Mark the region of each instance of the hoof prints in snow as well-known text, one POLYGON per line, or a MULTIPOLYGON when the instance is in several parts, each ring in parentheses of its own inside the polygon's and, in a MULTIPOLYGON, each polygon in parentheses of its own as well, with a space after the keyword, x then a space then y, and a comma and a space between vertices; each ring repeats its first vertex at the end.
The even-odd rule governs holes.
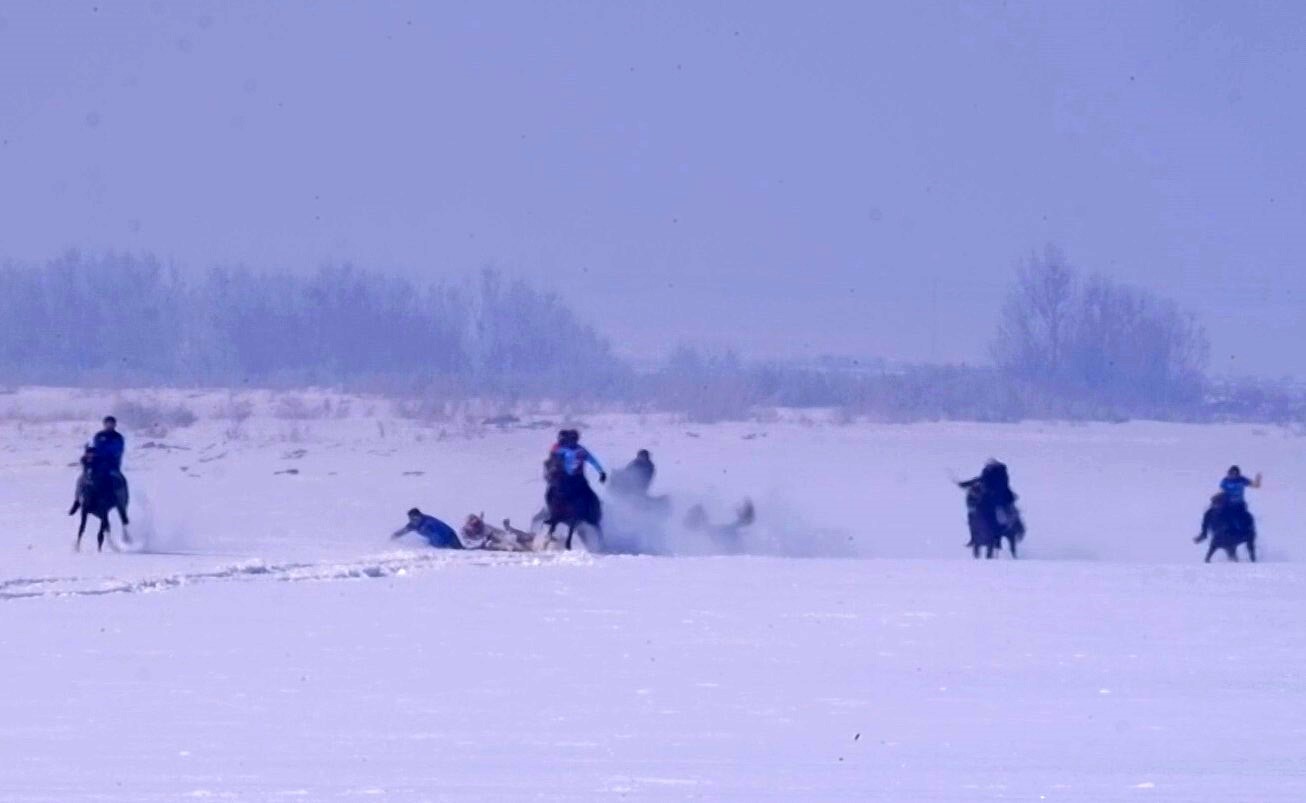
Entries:
POLYGON ((17 578, 0 581, 0 600, 82 596, 96 596, 164 591, 190 585, 217 582, 247 582, 263 580, 290 581, 325 581, 402 576, 411 571, 458 566, 497 567, 517 567, 547 565, 586 565, 593 559, 583 553, 563 553, 522 555, 492 554, 443 553, 431 555, 407 555, 332 562, 267 564, 257 560, 216 569, 127 579, 108 577, 71 577, 17 578))

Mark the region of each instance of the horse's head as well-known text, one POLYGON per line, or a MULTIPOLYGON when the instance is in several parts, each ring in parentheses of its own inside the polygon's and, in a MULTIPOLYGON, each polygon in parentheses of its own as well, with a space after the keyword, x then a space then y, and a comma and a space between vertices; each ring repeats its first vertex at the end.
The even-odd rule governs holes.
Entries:
POLYGON ((462 528, 462 535, 471 538, 479 538, 483 536, 485 527, 484 522, 482 517, 475 514, 470 514, 467 518, 462 528))

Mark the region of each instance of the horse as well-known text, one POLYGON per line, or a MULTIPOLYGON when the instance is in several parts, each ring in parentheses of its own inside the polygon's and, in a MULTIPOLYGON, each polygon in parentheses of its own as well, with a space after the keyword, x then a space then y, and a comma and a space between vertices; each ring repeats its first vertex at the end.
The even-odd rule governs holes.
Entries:
POLYGON ((485 518, 485 513, 469 515, 460 532, 460 540, 466 548, 487 550, 520 552, 527 551, 547 551, 555 542, 549 536, 539 538, 532 533, 514 528, 509 519, 504 519, 501 528, 488 523, 485 518))
POLYGON ((1245 508, 1240 508, 1225 503, 1221 495, 1217 495, 1203 517, 1201 533, 1194 539, 1194 543, 1201 543, 1210 536, 1211 542, 1203 562, 1209 563, 1217 550, 1224 550, 1231 561, 1238 561, 1237 547, 1241 544, 1246 544, 1249 557, 1252 562, 1257 561, 1255 545, 1256 533, 1253 517, 1245 508))
POLYGON ((719 551, 730 553, 737 553, 742 549, 741 539, 742 533, 755 522, 756 517, 754 504, 751 499, 746 498, 736 510, 736 519, 728 524, 718 525, 713 524, 709 521, 705 508, 700 504, 695 504, 686 513, 684 523, 686 529, 705 533, 719 551))
POLYGON ((568 529, 564 547, 570 551, 575 533, 585 525, 590 525, 582 531, 582 542, 593 551, 602 551, 602 531, 601 527, 602 509, 600 500, 582 476, 567 476, 558 460, 552 459, 545 462, 545 476, 547 484, 545 499, 545 509, 534 517, 533 524, 544 524, 548 526, 547 535, 552 538, 558 525, 565 524, 568 529), (586 532, 592 533, 592 537, 586 538, 586 532))
POLYGON ((974 558, 979 559, 981 550, 985 550, 985 559, 993 559, 995 551, 1001 550, 1003 537, 1007 539, 1013 560, 1018 557, 1017 544, 1024 538, 1025 528, 1018 510, 1013 506, 991 507, 985 502, 983 485, 976 483, 966 488, 967 520, 971 538, 969 545, 974 558))
POLYGON ((81 516, 74 549, 79 551, 89 515, 93 515, 101 521, 97 536, 97 551, 102 551, 106 538, 110 531, 110 511, 117 510, 124 529, 122 542, 130 543, 126 528, 129 522, 127 512, 129 498, 126 480, 119 475, 94 472, 87 466, 77 483, 75 501, 68 514, 73 516, 80 510, 81 516))

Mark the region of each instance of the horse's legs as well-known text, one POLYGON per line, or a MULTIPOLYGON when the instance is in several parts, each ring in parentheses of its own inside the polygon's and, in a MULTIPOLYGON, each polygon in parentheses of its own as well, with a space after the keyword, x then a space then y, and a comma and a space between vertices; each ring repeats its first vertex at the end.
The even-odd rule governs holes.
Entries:
POLYGON ((1015 538, 1009 538, 1009 542, 1012 559, 1017 559, 1018 557, 1017 542, 1015 538))
POLYGON ((602 528, 596 524, 590 524, 589 529, 582 531, 581 536, 582 541, 589 552, 597 554, 603 552, 604 546, 602 528))
POLYGON ((1212 541, 1208 549, 1207 553, 1205 557, 1204 562, 1209 563, 1217 549, 1214 539, 1212 541))
MULTIPOLYGON (((125 544, 130 543, 130 537, 127 528, 129 522, 126 511, 126 506, 119 504, 116 509, 118 510, 120 520, 123 526, 121 540, 125 544)), ((108 515, 106 512, 106 521, 108 515)))
POLYGON ((570 523, 566 540, 565 545, 567 551, 571 551, 573 544, 573 539, 575 535, 577 527, 577 523, 570 523))
POLYGON ((986 559, 993 559, 995 552, 995 546, 991 544, 986 547, 986 553, 985 555, 986 559))
POLYGON ((1237 544, 1226 547, 1226 552, 1230 561, 1234 562, 1238 562, 1239 560, 1237 552, 1237 544))
POLYGON ((88 514, 84 507, 81 512, 80 522, 75 543, 75 551, 80 551, 80 546, 87 522, 88 514))
POLYGON ((1249 557, 1252 563, 1257 561, 1256 555, 1255 544, 1254 539, 1247 542, 1247 546, 1249 557))
POLYGON ((980 556, 980 552, 981 546, 977 543, 973 543, 971 549, 972 547, 973 558, 978 559, 980 556))
POLYGON ((106 511, 104 516, 101 520, 100 527, 97 536, 97 552, 102 551, 106 536, 110 528, 108 511, 106 511))

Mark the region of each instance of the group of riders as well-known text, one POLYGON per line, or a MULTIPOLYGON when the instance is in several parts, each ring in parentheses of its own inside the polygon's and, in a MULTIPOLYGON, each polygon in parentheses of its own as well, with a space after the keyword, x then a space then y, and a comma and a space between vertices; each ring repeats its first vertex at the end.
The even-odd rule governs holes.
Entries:
MULTIPOLYGON (((1011 488, 1008 467, 997 460, 989 460, 977 477, 957 483, 966 493, 970 540, 966 545, 978 558, 982 549, 990 559, 1000 547, 1004 538, 1008 540, 1013 558, 1017 553, 1017 545, 1025 535, 1025 527, 1016 504, 1018 498, 1011 488)), ((1250 560, 1256 561, 1255 541, 1256 531, 1255 521, 1247 505, 1245 493, 1247 488, 1261 488, 1262 477, 1258 474, 1252 479, 1246 478, 1238 466, 1231 466, 1219 485, 1219 492, 1212 497, 1203 517, 1200 532, 1193 542, 1200 543, 1210 538, 1210 544, 1205 559, 1208 563, 1216 551, 1224 550, 1232 560, 1237 560, 1237 546, 1246 544, 1250 560)))
MULTIPOLYGON (((600 461, 580 443, 580 432, 574 429, 560 430, 543 464, 543 474, 546 485, 544 508, 535 516, 533 524, 546 527, 550 535, 559 526, 567 526, 566 546, 570 548, 573 535, 585 525, 589 529, 583 536, 591 548, 601 548, 603 507, 586 474, 586 465, 594 468, 600 483, 608 484, 609 474, 600 461)), ((484 533, 488 530, 500 534, 527 535, 515 529, 505 520, 503 528, 488 527, 481 516, 471 516, 461 535, 452 526, 416 508, 408 510, 408 523, 393 534, 396 538, 414 532, 438 548, 466 549, 469 543, 485 544, 484 533)), ((663 498, 648 495, 657 470, 648 449, 640 449, 633 460, 613 474, 612 491, 632 502, 653 504, 667 501, 663 498)))
MULTIPOLYGON (((585 469, 588 464, 597 472, 599 483, 608 483, 608 473, 600 461, 581 443, 578 429, 561 429, 544 462, 545 506, 533 523, 548 526, 550 535, 559 524, 568 526, 567 546, 571 547, 571 534, 584 524, 589 526, 594 537, 601 536, 603 510, 601 501, 590 484, 585 469)), ((102 520, 98 540, 101 549, 109 528, 109 512, 117 509, 126 537, 128 488, 122 465, 126 444, 113 415, 103 419, 103 427, 85 446, 80 462, 82 468, 70 514, 83 513, 77 541, 79 548, 88 515, 95 515, 102 520)), ((1025 531, 1006 464, 990 459, 976 477, 957 483, 966 493, 967 518, 971 537, 966 546, 978 558, 983 550, 990 559, 1007 539, 1013 558, 1025 531)), ((1237 545, 1246 543, 1250 558, 1255 561, 1255 521, 1248 508, 1244 491, 1261 486, 1261 475, 1247 479, 1237 465, 1228 470, 1203 517, 1197 543, 1212 539, 1206 559, 1222 548, 1235 560, 1237 545)), ((647 449, 640 449, 633 460, 614 475, 611 489, 620 496, 646 506, 665 505, 666 497, 652 497, 649 492, 657 470, 647 449)), ((433 547, 462 549, 465 545, 451 526, 415 507, 408 512, 408 525, 393 534, 397 537, 412 531, 426 538, 433 547)), ((746 503, 746 510, 741 510, 740 522, 752 523, 752 503, 746 503)), ((690 512, 702 516, 701 507, 690 512)))

